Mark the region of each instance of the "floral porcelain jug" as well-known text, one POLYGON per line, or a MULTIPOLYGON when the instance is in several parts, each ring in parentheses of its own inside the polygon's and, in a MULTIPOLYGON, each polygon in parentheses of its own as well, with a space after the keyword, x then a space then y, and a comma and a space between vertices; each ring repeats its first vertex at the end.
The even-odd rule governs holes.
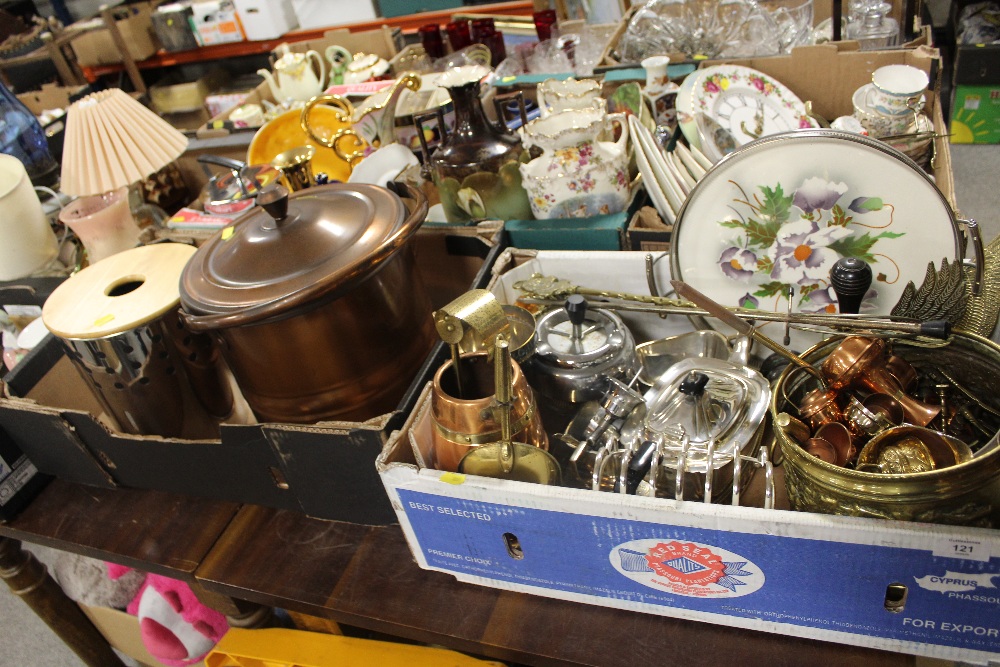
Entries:
POLYGON ((325 85, 325 67, 323 59, 317 51, 310 50, 305 53, 290 52, 288 44, 281 44, 277 49, 282 55, 274 62, 274 74, 265 69, 261 69, 256 72, 265 78, 276 101, 281 102, 288 100, 303 102, 323 93, 325 85), (319 73, 318 78, 309 60, 314 59, 318 65, 319 73))
POLYGON ((438 81, 438 85, 449 91, 454 107, 454 129, 447 133, 442 107, 434 113, 416 116, 414 120, 418 127, 418 136, 434 181, 438 188, 447 222, 463 222, 487 219, 514 220, 531 218, 531 210, 519 167, 527 157, 521 139, 501 124, 494 124, 486 116, 479 95, 481 78, 490 70, 477 64, 449 69, 438 81), (423 120, 436 115, 443 141, 431 154, 426 142, 423 120))
POLYGON ((539 219, 585 217, 619 212, 625 208, 629 195, 628 160, 628 128, 624 114, 607 114, 601 104, 587 109, 565 110, 530 122, 520 131, 526 148, 539 147, 543 155, 519 167, 534 216, 539 219), (604 141, 604 137, 612 137, 615 125, 621 130, 617 141, 604 141))

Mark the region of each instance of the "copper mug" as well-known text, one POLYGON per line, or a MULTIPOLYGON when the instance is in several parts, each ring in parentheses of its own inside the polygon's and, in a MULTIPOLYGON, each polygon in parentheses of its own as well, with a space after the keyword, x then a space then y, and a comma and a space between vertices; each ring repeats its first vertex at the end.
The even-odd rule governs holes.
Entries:
MULTIPOLYGON (((431 397, 432 435, 437 469, 456 472, 461 460, 469 450, 484 444, 499 442, 501 438, 500 425, 494 413, 494 383, 493 370, 486 353, 463 354, 459 359, 464 394, 460 398, 451 360, 442 365, 434 376, 431 397)), ((542 425, 533 394, 517 363, 513 361, 513 402, 511 415, 513 440, 548 450, 548 440, 542 425)))
POLYGON ((843 467, 852 459, 856 452, 852 437, 848 429, 843 423, 833 422, 822 425, 816 432, 813 437, 806 441, 806 451, 820 459, 832 464, 843 467))

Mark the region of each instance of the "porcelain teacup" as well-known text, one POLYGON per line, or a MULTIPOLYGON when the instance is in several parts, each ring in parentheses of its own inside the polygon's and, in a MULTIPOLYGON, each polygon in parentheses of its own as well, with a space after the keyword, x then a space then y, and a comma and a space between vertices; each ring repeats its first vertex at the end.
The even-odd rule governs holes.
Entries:
POLYGON ((853 96, 854 116, 873 138, 878 138, 905 133, 913 124, 923 105, 922 99, 910 109, 903 113, 895 114, 887 114, 869 105, 868 100, 873 84, 866 84, 856 90, 853 96))
POLYGON ((872 86, 866 94, 866 101, 869 107, 876 111, 889 115, 901 115, 909 114, 921 100, 924 91, 930 82, 926 72, 916 67, 908 65, 888 65, 875 70, 872 76, 872 86))
POLYGON ((229 115, 229 120, 235 124, 247 127, 259 127, 263 125, 265 121, 264 111, 261 105, 251 103, 241 105, 233 109, 229 115))
POLYGON ((375 54, 369 54, 357 53, 347 65, 346 69, 343 74, 343 81, 345 84, 362 83, 385 76, 389 72, 390 66, 389 62, 375 54))

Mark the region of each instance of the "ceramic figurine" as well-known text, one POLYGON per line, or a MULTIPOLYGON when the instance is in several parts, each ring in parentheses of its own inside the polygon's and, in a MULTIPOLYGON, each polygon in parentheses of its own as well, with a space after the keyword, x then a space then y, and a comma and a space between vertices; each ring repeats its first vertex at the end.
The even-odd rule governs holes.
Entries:
POLYGON ((643 60, 641 64, 646 72, 646 85, 643 92, 653 111, 653 117, 657 126, 666 127, 672 130, 677 126, 677 120, 676 99, 679 88, 677 84, 670 81, 667 72, 669 61, 669 56, 653 56, 643 60))

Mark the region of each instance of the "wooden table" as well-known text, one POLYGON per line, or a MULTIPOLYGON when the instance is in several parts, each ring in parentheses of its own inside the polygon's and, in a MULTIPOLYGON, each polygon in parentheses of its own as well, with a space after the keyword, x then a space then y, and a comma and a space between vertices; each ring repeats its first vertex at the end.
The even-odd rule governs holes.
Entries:
POLYGON ((416 641, 426 642, 497 659, 535 665, 589 665, 607 667, 676 663, 690 667, 727 664, 774 667, 781 665, 915 665, 915 657, 573 603, 459 583, 449 575, 421 570, 413 560, 398 526, 377 528, 313 519, 294 512, 192 498, 150 491, 96 489, 56 480, 15 520, 0 527, 0 537, 42 544, 179 578, 211 593, 278 607, 416 641))

